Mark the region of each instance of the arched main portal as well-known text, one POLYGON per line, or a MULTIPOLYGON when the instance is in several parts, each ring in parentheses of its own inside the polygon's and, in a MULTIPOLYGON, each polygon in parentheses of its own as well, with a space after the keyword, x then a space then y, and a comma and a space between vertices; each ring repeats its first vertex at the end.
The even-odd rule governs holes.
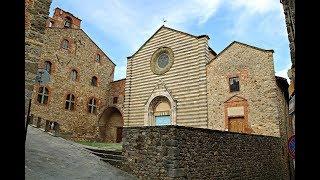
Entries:
POLYGON ((122 141, 122 129, 124 124, 123 117, 121 113, 117 108, 113 107, 108 107, 103 113, 99 119, 99 137, 101 141, 106 142, 117 142, 117 143, 122 141))
POLYGON ((146 104, 145 121, 145 125, 148 126, 171 125, 175 125, 176 123, 176 103, 170 95, 169 93, 165 92, 161 92, 151 95, 151 96, 146 104))

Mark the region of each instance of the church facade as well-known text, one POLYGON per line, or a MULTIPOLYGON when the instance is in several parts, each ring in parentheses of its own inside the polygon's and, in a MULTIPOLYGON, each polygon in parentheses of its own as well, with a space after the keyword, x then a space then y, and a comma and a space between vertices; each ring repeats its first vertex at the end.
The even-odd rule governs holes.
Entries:
POLYGON ((141 46, 139 50, 127 59, 127 73, 125 90, 124 113, 124 126, 178 125, 246 133, 280 137, 281 123, 286 121, 287 117, 285 93, 279 82, 286 82, 286 80, 275 76, 273 57, 273 50, 266 50, 235 41, 218 54, 208 46, 209 37, 205 35, 197 36, 162 26, 141 46))

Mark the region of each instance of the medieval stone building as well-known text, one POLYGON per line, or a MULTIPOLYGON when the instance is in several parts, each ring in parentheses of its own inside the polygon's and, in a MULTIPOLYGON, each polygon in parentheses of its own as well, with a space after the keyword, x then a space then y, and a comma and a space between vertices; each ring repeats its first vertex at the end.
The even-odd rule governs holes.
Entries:
MULTIPOLYGON (((29 101, 32 96, 34 81, 37 71, 38 67, 38 63, 43 49, 42 50, 43 45, 44 35, 46 20, 48 19, 49 11, 51 0, 25 0, 25 114, 27 117, 29 108, 29 101)), ((25 118, 25 123, 27 120, 25 118)))
MULTIPOLYGON (((41 119, 40 123, 43 128, 48 131, 52 128, 59 131, 60 135, 67 138, 78 139, 96 140, 98 137, 101 140, 115 141, 117 138, 116 132, 114 128, 123 126, 121 101, 123 103, 124 96, 121 92, 121 81, 113 82, 115 64, 111 60, 92 40, 81 28, 81 20, 70 13, 56 7, 53 17, 47 20, 47 26, 45 30, 45 37, 42 54, 39 63, 39 67, 47 70, 50 75, 50 81, 47 85, 36 84, 33 91, 31 112, 34 121, 41 119), (108 134, 108 138, 104 137, 106 133, 102 133, 104 136, 99 137, 99 130, 98 125, 103 126, 108 126, 114 134, 108 134), (111 91, 111 88, 115 88, 119 92, 111 91), (97 122, 99 117, 101 117, 100 123, 97 122), (110 121, 107 125, 106 121, 110 121)), ((122 89, 124 93, 124 85, 122 89)))
MULTIPOLYGON (((285 17, 285 21, 287 29, 289 44, 291 60, 292 65, 287 74, 290 80, 290 84, 289 88, 288 88, 290 101, 289 102, 289 119, 286 123, 287 127, 288 127, 287 131, 287 135, 284 138, 284 144, 287 144, 289 140, 290 139, 294 138, 295 134, 295 1, 293 0, 280 0, 281 4, 282 2, 285 17)), ((290 160, 291 172, 291 179, 294 179, 294 173, 295 163, 294 156, 291 152, 290 154, 291 156, 290 160)))
POLYGON ((292 65, 290 69, 288 71, 288 76, 290 80, 289 93, 290 98, 289 109, 290 119, 288 123, 289 128, 290 126, 289 134, 290 136, 295 134, 295 4, 294 0, 281 0, 280 2, 282 3, 284 11, 285 17, 285 21, 287 29, 289 43, 291 60, 292 65))
POLYGON ((284 82, 284 78, 276 78, 274 69, 273 50, 266 50, 235 41, 218 54, 208 46, 209 37, 205 35, 196 36, 162 26, 142 45, 138 51, 128 58, 124 108, 124 126, 176 125, 214 129, 280 137, 281 122, 287 120, 286 102, 283 87, 278 86, 279 82, 284 82))

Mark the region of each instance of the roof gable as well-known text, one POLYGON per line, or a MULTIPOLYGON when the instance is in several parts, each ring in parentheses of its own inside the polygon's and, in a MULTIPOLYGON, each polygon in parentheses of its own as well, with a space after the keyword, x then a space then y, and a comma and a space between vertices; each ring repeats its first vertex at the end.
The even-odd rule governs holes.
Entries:
POLYGON ((217 58, 227 50, 233 45, 237 43, 238 44, 243 45, 250 48, 265 52, 270 52, 274 53, 274 49, 273 51, 272 49, 268 50, 260 48, 250 45, 240 42, 236 41, 234 41, 231 43, 218 54, 217 54, 215 58, 214 58, 206 64, 210 64, 213 60, 217 58))
POLYGON ((167 27, 163 25, 162 26, 146 41, 145 41, 143 45, 132 55, 127 57, 127 59, 129 59, 135 56, 149 41, 162 29, 167 29, 175 32, 184 34, 190 36, 194 38, 198 38, 196 39, 205 37, 209 39, 210 39, 208 35, 201 35, 197 36, 181 31, 167 27))
POLYGON ((67 30, 71 30, 69 31, 74 30, 81 31, 86 37, 87 35, 87 37, 99 50, 99 51, 103 53, 103 56, 104 54, 111 63, 115 66, 117 65, 107 56, 107 54, 91 39, 90 37, 84 30, 76 28, 68 28, 52 27, 45 27, 48 29, 54 29, 67 30))

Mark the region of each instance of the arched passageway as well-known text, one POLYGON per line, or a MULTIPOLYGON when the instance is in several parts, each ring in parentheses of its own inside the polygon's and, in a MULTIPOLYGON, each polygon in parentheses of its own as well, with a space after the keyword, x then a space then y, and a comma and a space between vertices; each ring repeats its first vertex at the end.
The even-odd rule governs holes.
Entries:
POLYGON ((116 142, 118 143, 122 141, 122 129, 124 124, 123 117, 121 113, 117 108, 113 107, 109 107, 104 111, 99 120, 99 139, 104 142, 116 142))

